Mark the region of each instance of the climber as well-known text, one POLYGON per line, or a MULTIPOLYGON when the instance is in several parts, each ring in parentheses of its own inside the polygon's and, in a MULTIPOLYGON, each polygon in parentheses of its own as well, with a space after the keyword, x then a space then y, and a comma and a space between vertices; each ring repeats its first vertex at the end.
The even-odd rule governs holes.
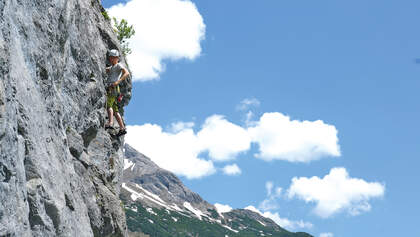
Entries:
POLYGON ((108 123, 105 124, 105 129, 113 129, 113 116, 115 115, 120 128, 116 136, 120 136, 126 134, 127 132, 122 118, 118 111, 117 98, 119 96, 120 92, 119 84, 129 76, 129 72, 119 61, 119 53, 117 49, 113 49, 109 51, 109 59, 111 66, 106 68, 106 73, 107 71, 108 77, 106 82, 107 88, 107 100, 106 104, 108 113, 108 123))

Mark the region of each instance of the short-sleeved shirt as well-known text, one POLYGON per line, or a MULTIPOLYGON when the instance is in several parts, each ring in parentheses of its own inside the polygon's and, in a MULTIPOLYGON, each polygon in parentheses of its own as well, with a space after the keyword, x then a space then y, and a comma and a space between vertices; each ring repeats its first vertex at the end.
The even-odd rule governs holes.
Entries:
POLYGON ((122 74, 122 69, 126 69, 125 68, 121 63, 118 63, 112 66, 111 67, 108 74, 107 82, 107 86, 109 86, 113 83, 119 80, 122 74))

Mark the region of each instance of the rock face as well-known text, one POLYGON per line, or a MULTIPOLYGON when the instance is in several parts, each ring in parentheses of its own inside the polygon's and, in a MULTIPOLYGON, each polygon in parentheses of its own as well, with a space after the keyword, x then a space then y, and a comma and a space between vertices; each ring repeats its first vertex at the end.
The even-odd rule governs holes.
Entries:
MULTIPOLYGON (((119 196, 123 165, 122 139, 114 139, 102 128, 106 119, 104 81, 106 76, 105 67, 107 49, 120 47, 110 24, 100 12, 104 11, 98 0, 1 0, 0 5, 0 236, 127 236, 125 218, 119 196)), ((129 78, 123 87, 126 105, 130 98, 131 83, 129 78)))

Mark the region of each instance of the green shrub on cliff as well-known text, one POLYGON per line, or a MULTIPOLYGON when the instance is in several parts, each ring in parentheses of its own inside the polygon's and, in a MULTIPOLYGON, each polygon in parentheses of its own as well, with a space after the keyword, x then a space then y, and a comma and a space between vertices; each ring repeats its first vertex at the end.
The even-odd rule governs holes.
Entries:
POLYGON ((117 37, 121 45, 122 49, 122 53, 125 55, 129 54, 132 52, 127 41, 130 38, 135 34, 135 29, 134 31, 133 25, 128 25, 128 22, 124 19, 123 18, 120 22, 114 17, 113 16, 114 25, 114 29, 117 33, 117 37))

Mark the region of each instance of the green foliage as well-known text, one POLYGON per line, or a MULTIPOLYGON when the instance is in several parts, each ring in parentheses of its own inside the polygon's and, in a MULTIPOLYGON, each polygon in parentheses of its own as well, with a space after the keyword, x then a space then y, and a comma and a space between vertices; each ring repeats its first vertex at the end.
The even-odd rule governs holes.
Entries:
POLYGON ((101 13, 106 20, 110 21, 111 20, 109 16, 107 11, 105 10, 101 12, 101 13))
POLYGON ((135 34, 135 29, 134 31, 133 25, 128 25, 128 23, 124 18, 120 21, 118 21, 115 17, 113 18, 114 24, 114 29, 117 33, 117 37, 121 45, 122 49, 122 53, 125 55, 129 54, 132 52, 128 45, 129 45, 127 41, 130 38, 135 34))
POLYGON ((218 213, 216 213, 218 212, 212 209, 207 209, 208 212, 211 213, 211 217, 216 219, 220 217, 218 213))

